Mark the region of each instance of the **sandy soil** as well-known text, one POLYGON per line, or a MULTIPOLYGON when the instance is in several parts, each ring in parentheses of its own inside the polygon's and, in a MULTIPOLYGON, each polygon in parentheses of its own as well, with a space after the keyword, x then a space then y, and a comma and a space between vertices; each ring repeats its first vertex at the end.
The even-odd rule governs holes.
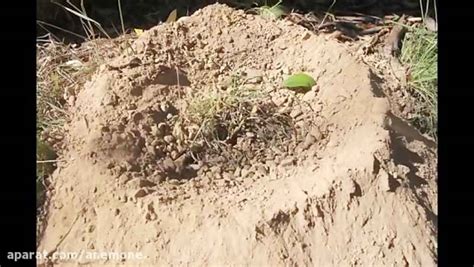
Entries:
POLYGON ((47 215, 37 250, 73 252, 142 252, 145 258, 140 260, 89 259, 53 260, 55 266, 401 266, 435 266, 437 261, 437 182, 435 145, 391 112, 387 98, 380 91, 380 86, 368 66, 354 57, 340 44, 316 35, 287 21, 272 21, 215 3, 176 23, 160 25, 147 31, 132 45, 132 49, 102 66, 77 97, 72 108, 73 119, 66 127, 64 160, 53 175, 47 215), (225 133, 225 142, 216 149, 203 143, 196 151, 194 140, 201 126, 189 119, 190 99, 205 98, 207 93, 226 94, 232 75, 242 78, 238 86, 261 93, 257 102, 248 108, 240 107, 251 118, 236 134, 225 133), (290 73, 305 71, 318 81, 308 93, 298 94, 281 87, 282 82, 290 73), (278 124, 271 118, 285 118, 285 124, 278 124))

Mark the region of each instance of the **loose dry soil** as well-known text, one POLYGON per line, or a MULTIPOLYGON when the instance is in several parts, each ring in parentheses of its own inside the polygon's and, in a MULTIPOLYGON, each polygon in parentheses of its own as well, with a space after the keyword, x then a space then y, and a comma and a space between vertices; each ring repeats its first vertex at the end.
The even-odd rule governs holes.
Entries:
POLYGON ((434 144, 391 113, 388 102, 369 67, 355 58, 339 43, 323 38, 287 21, 272 21, 216 4, 200 10, 191 16, 170 24, 162 24, 147 31, 135 41, 129 51, 102 66, 77 97, 72 108, 72 121, 67 125, 63 158, 53 176, 48 199, 47 213, 39 239, 38 250, 70 252, 143 252, 144 260, 55 260, 58 266, 346 266, 435 266, 437 261, 437 195, 436 148, 434 144), (295 93, 280 86, 289 73, 304 71, 317 79, 317 84, 307 93, 295 93), (206 114, 211 114, 208 121, 202 121, 206 114), (212 114, 212 107, 221 108, 212 114))

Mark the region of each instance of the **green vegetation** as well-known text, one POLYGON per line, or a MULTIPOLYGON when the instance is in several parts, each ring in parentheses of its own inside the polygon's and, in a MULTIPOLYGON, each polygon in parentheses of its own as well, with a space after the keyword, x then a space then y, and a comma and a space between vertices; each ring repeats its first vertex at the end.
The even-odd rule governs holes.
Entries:
POLYGON ((263 91, 244 86, 243 82, 240 76, 234 75, 226 90, 207 90, 207 92, 200 92, 201 95, 190 97, 187 112, 189 120, 194 123, 200 125, 201 129, 200 133, 204 139, 219 139, 219 133, 215 130, 219 128, 225 131, 227 135, 234 132, 240 128, 251 115, 253 110, 258 104, 264 96, 263 91))
POLYGON ((199 129, 194 136, 195 143, 205 144, 211 151, 218 152, 223 150, 226 143, 234 143, 237 136, 246 132, 251 132, 257 136, 262 142, 279 142, 289 136, 291 131, 291 119, 288 114, 283 114, 278 112, 278 107, 273 104, 268 95, 262 87, 251 84, 246 84, 247 80, 243 79, 239 76, 235 75, 228 86, 224 89, 220 89, 216 88, 207 90, 200 90, 195 93, 198 95, 190 95, 187 100, 188 104, 186 111, 182 119, 195 125, 198 125, 199 129))
POLYGON ((262 6, 251 9, 257 11, 258 14, 266 18, 275 19, 279 19, 283 16, 287 14, 286 8, 282 5, 281 4, 282 0, 281 0, 272 6, 268 6, 267 2, 262 6))
POLYGON ((315 84, 316 86, 316 81, 310 76, 304 73, 299 73, 292 75, 285 80, 283 84, 286 88, 295 90, 302 89, 301 91, 309 91, 315 84))
POLYGON ((416 116, 412 119, 412 123, 422 131, 436 139, 437 135, 437 63, 438 65, 437 33, 428 30, 423 27, 411 27, 405 36, 401 53, 400 60, 408 69, 408 83, 409 89, 420 101, 417 106, 416 116))

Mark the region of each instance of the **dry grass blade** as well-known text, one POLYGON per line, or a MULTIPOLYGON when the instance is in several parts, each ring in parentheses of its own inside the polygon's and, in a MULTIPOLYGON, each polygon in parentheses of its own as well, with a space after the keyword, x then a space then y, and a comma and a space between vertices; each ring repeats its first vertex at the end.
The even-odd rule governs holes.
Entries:
POLYGON ((122 33, 125 34, 125 29, 123 17, 121 5, 121 1, 119 0, 117 0, 118 4, 118 7, 120 19, 122 29, 122 33))
POLYGON ((65 10, 78 17, 83 25, 84 30, 88 36, 88 39, 94 39, 95 35, 96 35, 94 29, 94 28, 91 23, 93 23, 106 37, 110 39, 110 37, 107 33, 103 28, 100 23, 89 17, 84 6, 83 0, 81 0, 81 9, 75 6, 68 0, 67 3, 71 5, 73 7, 71 8, 67 7, 59 3, 56 2, 54 3, 58 5, 65 9, 65 10), (71 9, 73 8, 77 10, 75 10, 71 9))
POLYGON ((329 11, 333 8, 337 1, 338 0, 333 0, 332 4, 329 6, 328 10, 325 14, 325 15, 321 21, 319 26, 318 27, 319 30, 321 26, 325 23, 326 19, 329 15, 329 11))
POLYGON ((63 28, 51 24, 43 21, 37 20, 38 25, 44 29, 45 30, 49 32, 49 30, 45 27, 43 26, 46 26, 54 28, 70 34, 80 38, 84 40, 84 41, 88 40, 88 38, 84 36, 73 32, 63 28))
POLYGON ((94 49, 88 49, 84 46, 79 48, 74 48, 70 45, 66 45, 51 38, 37 44, 37 104, 38 130, 42 132, 45 128, 56 127, 60 127, 66 121, 68 116, 67 107, 68 95, 74 94, 89 77, 101 62, 100 57, 94 54, 98 51, 94 49))
MULTIPOLYGON (((225 90, 211 89, 198 92, 198 95, 189 96, 189 104, 182 119, 189 124, 198 125, 199 130, 194 135, 192 143, 204 144, 207 155, 219 155, 232 148, 236 143, 239 136, 245 136, 246 133, 256 137, 258 141, 272 146, 277 145, 291 136, 292 130, 292 122, 288 115, 282 114, 278 114, 277 108, 262 90, 246 86, 246 80, 235 75, 230 84, 225 90)), ((229 153, 231 157, 236 153, 229 153)))

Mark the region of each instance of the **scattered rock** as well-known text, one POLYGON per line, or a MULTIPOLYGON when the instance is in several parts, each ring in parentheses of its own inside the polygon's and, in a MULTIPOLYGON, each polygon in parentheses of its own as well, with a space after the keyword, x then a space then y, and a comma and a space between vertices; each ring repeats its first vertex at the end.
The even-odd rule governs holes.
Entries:
POLYGON ((136 110, 137 108, 136 104, 134 103, 130 103, 126 105, 126 109, 129 110, 136 110))
POLYGON ((235 176, 233 177, 239 177, 241 175, 241 171, 242 171, 241 167, 237 166, 235 170, 233 175, 235 176))
POLYGON ((222 172, 222 167, 218 165, 215 165, 210 167, 210 172, 218 174, 221 174, 222 172))
POLYGON ((311 134, 307 134, 304 141, 303 145, 303 149, 305 149, 305 150, 311 147, 311 145, 312 145, 317 141, 316 137, 315 137, 311 134))
POLYGON ((280 166, 284 167, 288 167, 292 166, 296 164, 296 159, 293 157, 289 157, 284 159, 280 162, 280 166))
POLYGON ((168 158, 167 158, 162 162, 162 166, 164 170, 168 172, 170 171, 174 171, 176 170, 176 166, 174 161, 172 159, 168 158))
POLYGON ((139 187, 152 187, 156 186, 156 184, 146 179, 139 179, 139 187))
POLYGON ((410 173, 410 168, 407 166, 400 164, 399 163, 396 167, 397 171, 397 176, 398 176, 406 180, 408 179, 407 176, 408 173, 410 173))
POLYGON ((256 175, 262 177, 266 176, 268 174, 268 170, 266 166, 262 165, 258 166, 260 167, 257 167, 256 175))
POLYGON ((232 180, 233 177, 231 176, 233 175, 227 172, 223 172, 222 174, 222 178, 225 180, 232 180))
POLYGON ((293 109, 292 110, 290 113, 290 117, 292 117, 294 119, 303 114, 303 111, 301 109, 297 108, 293 109))
POLYGON ((135 198, 141 198, 147 195, 148 195, 148 193, 145 189, 141 188, 142 189, 138 189, 134 195, 135 198))
POLYGON ((216 186, 221 187, 222 187, 226 186, 228 182, 226 180, 222 179, 215 179, 213 182, 216 186))
POLYGON ((317 127, 313 127, 313 129, 311 131, 310 135, 314 137, 315 141, 317 141, 321 140, 323 136, 321 130, 317 127))
POLYGON ((241 170, 241 177, 245 178, 249 176, 250 172, 250 170, 245 168, 241 170))
POLYGON ((104 97, 102 104, 106 106, 113 106, 117 105, 118 101, 118 98, 116 94, 112 93, 107 93, 104 97))
POLYGON ((171 135, 166 135, 168 136, 164 136, 164 138, 163 138, 166 143, 170 144, 174 142, 175 138, 171 135))
POLYGON ((311 33, 308 31, 307 31, 303 34, 302 39, 302 40, 306 40, 310 38, 311 37, 311 33))
POLYGON ((255 69, 249 69, 245 71, 247 84, 248 83, 253 84, 257 84, 262 82, 263 80, 263 71, 255 69))
POLYGON ((392 191, 393 188, 391 186, 390 176, 385 170, 381 169, 380 169, 378 174, 377 177, 377 178, 379 182, 379 189, 383 191, 392 191))
POLYGON ((312 101, 316 98, 317 93, 314 89, 314 86, 313 89, 307 92, 303 95, 302 100, 307 102, 312 101))
POLYGON ((130 182, 131 178, 130 174, 124 174, 126 173, 122 174, 118 177, 118 179, 119 183, 123 185, 124 184, 126 184, 129 180, 130 182))
POLYGON ((246 137, 249 138, 254 138, 256 136, 255 133, 251 132, 246 132, 246 137))
POLYGON ((168 103, 166 102, 162 102, 160 105, 160 110, 165 113, 168 113, 170 107, 168 103))
POLYGON ((168 130, 168 125, 166 123, 162 122, 160 124, 159 122, 157 126, 160 133, 163 134, 168 130))
POLYGON ((169 184, 177 186, 183 183, 179 180, 175 179, 169 179, 168 182, 169 184))
POLYGON ((137 123, 144 118, 143 114, 141 112, 137 112, 133 114, 132 119, 135 123, 137 123))

